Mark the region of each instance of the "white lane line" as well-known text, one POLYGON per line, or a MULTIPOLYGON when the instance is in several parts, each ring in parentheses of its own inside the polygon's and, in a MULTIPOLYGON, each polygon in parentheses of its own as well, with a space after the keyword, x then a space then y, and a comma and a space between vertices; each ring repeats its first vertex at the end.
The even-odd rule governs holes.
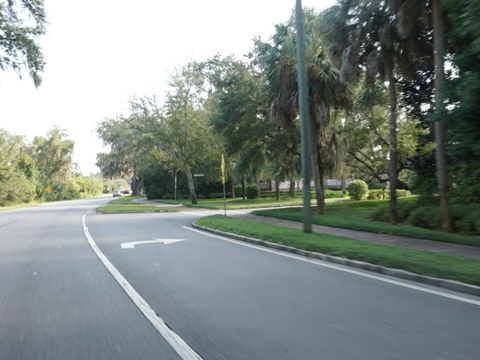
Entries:
POLYGON ((159 317, 149 305, 128 282, 108 259, 99 248, 90 234, 85 219, 87 215, 83 215, 82 222, 84 233, 90 245, 98 257, 116 280, 135 304, 155 328, 177 353, 181 358, 183 360, 203 360, 178 334, 177 334, 166 325, 163 319, 159 317))
POLYGON ((208 236, 239 245, 249 247, 258 250, 297 260, 349 273, 360 276, 369 278, 388 283, 435 295, 472 304, 475 305, 480 306, 480 301, 452 294, 415 285, 402 282, 372 274, 367 273, 348 268, 343 267, 325 262, 318 259, 310 259, 278 250, 274 250, 258 245, 243 242, 239 240, 230 239, 222 236, 183 226, 183 228, 208 236))

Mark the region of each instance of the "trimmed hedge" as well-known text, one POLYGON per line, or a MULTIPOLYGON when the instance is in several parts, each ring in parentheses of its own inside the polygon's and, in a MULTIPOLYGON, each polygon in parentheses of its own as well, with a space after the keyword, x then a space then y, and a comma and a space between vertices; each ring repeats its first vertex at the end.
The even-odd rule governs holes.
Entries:
MULTIPOLYGON (((390 199, 390 193, 389 189, 384 189, 386 190, 380 189, 370 189, 368 192, 367 199, 370 200, 375 200, 390 199)), ((397 198, 407 197, 411 195, 410 191, 406 190, 401 190, 397 189, 396 192, 397 198)))

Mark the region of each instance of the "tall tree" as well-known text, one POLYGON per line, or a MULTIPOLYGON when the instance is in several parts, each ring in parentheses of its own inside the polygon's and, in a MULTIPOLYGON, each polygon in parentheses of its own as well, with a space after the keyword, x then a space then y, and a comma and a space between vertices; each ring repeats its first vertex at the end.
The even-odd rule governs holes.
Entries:
POLYGON ((480 150, 480 129, 478 118, 480 111, 480 69, 478 60, 480 56, 480 28, 477 23, 480 16, 480 0, 467 0, 460 7, 456 1, 448 0, 441 3, 450 23, 449 30, 447 34, 448 45, 447 49, 454 47, 455 52, 451 58, 453 65, 457 72, 455 77, 450 77, 447 82, 448 91, 446 95, 450 104, 456 104, 444 113, 443 120, 448 124, 448 157, 455 160, 449 162, 449 176, 454 186, 449 189, 451 199, 464 203, 480 201, 480 150))
POLYGON ((422 29, 419 28, 419 24, 424 24, 429 21, 424 19, 432 18, 431 23, 427 28, 433 29, 433 48, 432 53, 435 72, 434 82, 435 94, 435 122, 434 126, 435 148, 436 172, 437 185, 442 215, 442 227, 444 231, 449 232, 453 231, 453 225, 448 196, 447 150, 446 137, 446 122, 442 115, 445 111, 444 95, 445 89, 445 70, 446 44, 445 32, 446 26, 446 18, 440 0, 423 1, 405 0, 390 0, 391 5, 397 17, 396 26, 399 35, 402 40, 411 42, 413 37, 419 37, 422 33, 422 29))
MULTIPOLYGON (((431 0, 432 6, 433 22, 434 55, 435 77, 435 108, 437 113, 441 114, 445 109, 443 92, 445 91, 445 57, 446 53, 445 48, 445 23, 444 14, 440 4, 440 0, 431 0)), ((435 137, 436 151, 435 149, 437 182, 442 213, 442 229, 447 232, 453 232, 453 223, 449 205, 448 194, 448 181, 447 166, 446 143, 446 125, 444 119, 438 119, 435 123, 435 137)))
POLYGON ((129 117, 120 116, 116 118, 108 119, 103 120, 98 126, 96 130, 98 137, 103 140, 104 144, 110 147, 109 153, 101 153, 97 154, 97 161, 96 165, 101 169, 103 176, 109 178, 124 177, 131 177, 131 181, 132 195, 139 195, 141 190, 141 182, 139 168, 139 160, 142 153, 148 152, 147 144, 143 138, 144 131, 142 121, 136 113, 136 100, 132 99, 130 102, 132 112, 129 117))
MULTIPOLYGON (((336 142, 332 139, 330 110, 335 107, 348 107, 349 101, 348 88, 340 80, 339 73, 331 62, 320 37, 313 29, 319 16, 311 9, 304 10, 305 26, 307 81, 308 85, 310 152, 317 204, 317 213, 324 213, 324 178, 328 168, 332 168, 335 162, 337 153, 334 146, 336 142)), ((271 105, 273 110, 272 115, 282 126, 287 133, 295 129, 294 125, 297 120, 297 85, 295 20, 292 16, 287 23, 276 25, 276 31, 270 43, 265 43, 257 39, 255 46, 256 55, 260 66, 264 68, 265 78, 269 88, 271 105)))
MULTIPOLYGON (((207 102, 208 116, 213 129, 222 135, 225 152, 231 165, 230 178, 243 181, 245 177, 257 177, 263 169, 269 154, 267 147, 278 134, 276 124, 271 123, 266 98, 266 90, 261 78, 251 65, 230 56, 223 58, 218 56, 203 64, 203 70, 210 85, 209 98, 207 102)), ((277 149, 283 152, 285 148, 277 149)))
POLYGON ((207 95, 205 89, 205 78, 200 70, 199 64, 190 62, 185 65, 172 71, 168 82, 169 88, 164 106, 160 109, 154 99, 147 99, 142 107, 145 118, 150 118, 150 135, 156 150, 164 154, 176 168, 181 169, 187 179, 192 204, 197 204, 197 198, 194 177, 194 172, 199 170, 204 164, 208 164, 216 159, 219 164, 221 152, 217 150, 222 144, 220 140, 212 131, 206 119, 205 101, 207 95))
POLYGON ((33 140, 33 155, 38 171, 38 175, 40 182, 44 185, 49 185, 49 182, 62 181, 66 181, 72 176, 74 163, 73 160, 74 142, 68 139, 68 135, 65 129, 54 127, 47 133, 47 137, 36 136, 33 140))
POLYGON ((342 76, 347 82, 355 83, 359 81, 359 72, 364 71, 367 84, 373 85, 379 75, 381 81, 388 82, 389 106, 389 158, 390 206, 390 222, 397 224, 397 202, 396 198, 398 153, 397 125, 398 113, 398 92, 397 85, 399 77, 415 76, 412 72, 412 60, 416 58, 417 54, 429 48, 423 37, 417 38, 401 35, 398 24, 400 18, 394 11, 389 1, 380 0, 368 1, 340 0, 337 5, 329 9, 324 13, 326 20, 325 30, 331 45, 331 50, 342 69, 342 76))
POLYGON ((17 135, 12 135, 0 128, 0 206, 13 205, 32 201, 35 197, 36 177, 37 173, 35 164, 30 155, 30 147, 27 143, 24 137, 17 135))
POLYGON ((25 66, 33 80, 36 87, 40 86, 42 80, 40 75, 44 68, 44 61, 42 52, 38 41, 39 37, 45 33, 45 28, 47 21, 43 0, 0 0, 0 69, 13 68, 21 78, 21 68, 25 66))

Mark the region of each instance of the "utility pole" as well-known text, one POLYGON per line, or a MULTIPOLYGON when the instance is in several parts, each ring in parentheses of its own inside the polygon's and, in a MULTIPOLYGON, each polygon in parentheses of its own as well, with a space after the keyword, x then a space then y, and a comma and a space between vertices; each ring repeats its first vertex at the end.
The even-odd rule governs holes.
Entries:
POLYGON ((301 161, 303 184, 302 192, 303 198, 303 231, 307 233, 312 233, 312 220, 310 200, 311 199, 310 190, 311 166, 310 152, 309 135, 308 92, 307 94, 307 77, 305 53, 304 25, 302 4, 301 0, 296 0, 296 16, 297 38, 297 65, 299 97, 299 106, 301 129, 301 161))

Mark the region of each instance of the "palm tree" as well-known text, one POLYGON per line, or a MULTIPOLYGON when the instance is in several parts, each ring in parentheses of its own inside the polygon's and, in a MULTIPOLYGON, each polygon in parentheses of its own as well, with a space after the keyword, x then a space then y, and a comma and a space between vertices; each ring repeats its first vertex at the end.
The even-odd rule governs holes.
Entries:
MULTIPOLYGON (((305 28, 307 78, 309 102, 309 120, 310 152, 318 213, 324 213, 324 187, 323 183, 326 170, 331 167, 336 161, 335 141, 331 139, 332 132, 328 131, 331 124, 330 112, 333 107, 347 106, 349 97, 347 86, 341 82, 339 73, 329 59, 319 36, 314 31, 314 26, 318 18, 317 14, 310 9, 304 10, 305 28)), ((298 102, 295 20, 292 16, 287 23, 276 25, 276 31, 272 39, 272 43, 265 43, 257 39, 255 43, 256 56, 259 64, 264 70, 265 79, 270 93, 271 115, 280 124, 286 133, 296 129, 298 102)))
POLYGON ((359 81, 359 74, 362 69, 365 73, 365 81, 372 86, 378 77, 384 82, 388 82, 389 114, 389 155, 390 209, 390 223, 397 224, 397 202, 396 195, 398 172, 397 117, 398 98, 397 91, 397 76, 413 76, 411 68, 412 55, 421 47, 409 38, 402 39, 398 32, 397 23, 398 18, 387 1, 379 0, 340 0, 337 5, 324 12, 325 21, 322 29, 331 43, 331 52, 341 70, 343 80, 350 83, 355 83, 359 81))
MULTIPOLYGON (((423 1, 405 0, 391 0, 392 7, 397 17, 397 29, 400 36, 404 41, 416 38, 422 30, 418 27, 427 25, 428 29, 433 29, 433 50, 429 47, 434 64, 435 72, 434 84, 435 90, 435 110, 439 116, 444 110, 444 98, 443 94, 445 83, 444 61, 446 52, 445 43, 445 15, 442 9, 440 0, 423 1)), ((442 227, 445 232, 453 232, 453 226, 448 197, 448 180, 447 167, 446 144, 445 136, 446 128, 445 121, 443 121, 437 116, 434 127, 435 142, 436 176, 442 214, 442 227)))

